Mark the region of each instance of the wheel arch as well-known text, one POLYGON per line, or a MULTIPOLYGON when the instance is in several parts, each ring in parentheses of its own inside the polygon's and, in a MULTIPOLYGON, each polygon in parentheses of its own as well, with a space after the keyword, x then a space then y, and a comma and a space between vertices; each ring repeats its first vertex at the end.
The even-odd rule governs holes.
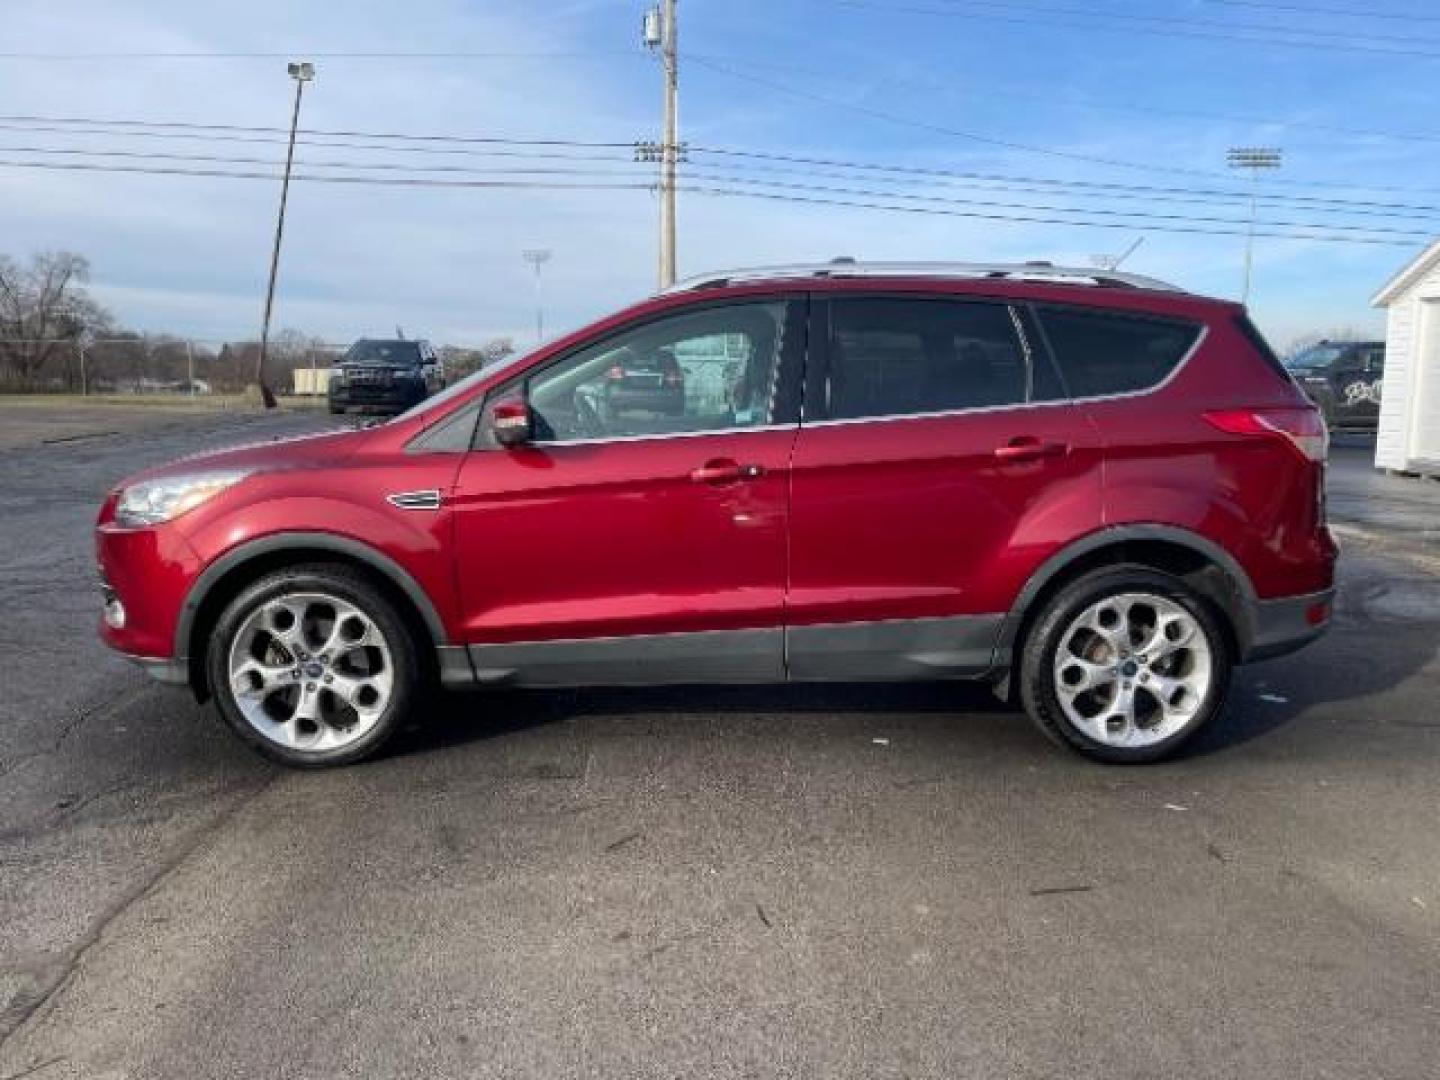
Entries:
POLYGON ((1130 524, 1102 529, 1070 544, 1044 562, 1026 581, 1002 624, 996 646, 996 667, 1010 669, 1027 633, 1051 596, 1081 575, 1107 566, 1138 565, 1178 576, 1215 606, 1230 637, 1229 644, 1237 663, 1246 654, 1255 635, 1258 598, 1251 579, 1233 555, 1212 540, 1189 530, 1160 524, 1130 524))
POLYGON ((178 654, 184 657, 190 687, 200 701, 210 697, 205 668, 208 637, 225 606, 249 584, 268 572, 307 563, 326 562, 349 566, 362 572, 388 593, 404 615, 426 633, 434 651, 449 644, 445 627, 432 601, 412 575, 392 559, 363 542, 346 537, 314 532, 287 532, 258 538, 236 547, 207 566, 186 595, 177 624, 175 641, 178 654))

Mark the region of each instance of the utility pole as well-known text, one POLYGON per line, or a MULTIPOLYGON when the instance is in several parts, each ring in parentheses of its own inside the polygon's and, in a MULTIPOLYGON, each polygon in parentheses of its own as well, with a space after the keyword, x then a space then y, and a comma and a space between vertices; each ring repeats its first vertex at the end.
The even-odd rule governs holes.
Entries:
POLYGON ((553 253, 548 249, 527 249, 522 252, 522 259, 533 267, 535 284, 536 324, 536 344, 542 343, 544 338, 543 298, 541 268, 544 264, 549 261, 553 253))
POLYGON ((282 241, 286 207, 291 176, 298 121, 304 85, 315 76, 314 64, 307 62, 290 62, 288 66, 288 74, 295 82, 295 95, 282 183, 281 195, 271 259, 263 317, 260 347, 256 370, 256 378, 265 408, 274 408, 277 402, 265 379, 265 367, 268 351, 268 342, 275 287, 282 241))
POLYGON ((1227 164, 1232 168, 1248 170, 1250 174, 1250 214, 1246 242, 1241 303, 1248 304, 1251 286, 1254 237, 1257 218, 1257 199, 1258 177, 1261 170, 1281 168, 1284 153, 1278 148, 1254 147, 1234 147, 1227 152, 1227 164))
POLYGON ((676 275, 676 191, 677 163, 680 151, 678 141, 678 61, 676 0, 662 0, 659 5, 647 12, 644 22, 644 44, 660 55, 664 76, 663 127, 659 151, 660 167, 660 187, 659 285, 663 289, 675 283, 676 275))

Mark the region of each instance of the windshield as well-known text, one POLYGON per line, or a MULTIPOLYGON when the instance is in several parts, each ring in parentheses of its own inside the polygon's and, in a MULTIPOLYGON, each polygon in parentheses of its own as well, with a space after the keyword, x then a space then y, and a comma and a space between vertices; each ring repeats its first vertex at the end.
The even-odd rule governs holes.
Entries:
POLYGON ((400 340, 392 341, 363 339, 358 341, 347 351, 342 360, 342 364, 359 365, 419 366, 422 362, 417 342, 400 340))
POLYGON ((1310 370, 1326 367, 1344 352, 1345 345, 1322 343, 1303 349, 1284 360, 1285 367, 1291 371, 1310 370))
POLYGON ((473 372, 434 395, 425 399, 393 418, 389 423, 412 419, 427 412, 446 406, 456 398, 466 393, 481 380, 514 367, 532 354, 528 352, 514 355, 498 363, 492 364, 473 372))

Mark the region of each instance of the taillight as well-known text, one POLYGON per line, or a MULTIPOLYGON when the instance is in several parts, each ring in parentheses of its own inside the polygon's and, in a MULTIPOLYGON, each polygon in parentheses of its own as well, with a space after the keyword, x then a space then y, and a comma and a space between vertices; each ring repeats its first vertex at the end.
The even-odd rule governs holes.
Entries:
POLYGON ((681 372, 677 371, 671 371, 665 373, 662 380, 664 385, 668 387, 677 387, 683 385, 683 376, 681 372))
POLYGON ((1206 420, 1220 430, 1233 434, 1282 439, 1292 446, 1309 462, 1324 463, 1328 455, 1329 435, 1321 413, 1313 408, 1272 408, 1267 409, 1239 409, 1210 411, 1204 414, 1206 420))
POLYGON ((618 381, 623 380, 625 376, 625 372, 622 366, 616 365, 609 368, 606 373, 606 378, 612 381, 618 381))

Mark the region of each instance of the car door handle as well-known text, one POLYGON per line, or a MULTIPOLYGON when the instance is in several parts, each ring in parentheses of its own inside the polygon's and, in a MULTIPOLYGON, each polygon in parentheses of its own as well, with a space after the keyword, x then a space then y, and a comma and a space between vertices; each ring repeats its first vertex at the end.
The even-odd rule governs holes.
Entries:
POLYGON ((737 482, 741 480, 758 478, 764 474, 764 467, 755 464, 743 465, 729 459, 716 459, 707 462, 690 473, 690 478, 693 482, 717 485, 737 482))
POLYGON ((1006 462, 1019 462, 1061 457, 1067 455, 1070 449, 1069 444, 1058 442, 1047 442, 1031 436, 1022 436, 994 449, 994 458, 1006 462))

